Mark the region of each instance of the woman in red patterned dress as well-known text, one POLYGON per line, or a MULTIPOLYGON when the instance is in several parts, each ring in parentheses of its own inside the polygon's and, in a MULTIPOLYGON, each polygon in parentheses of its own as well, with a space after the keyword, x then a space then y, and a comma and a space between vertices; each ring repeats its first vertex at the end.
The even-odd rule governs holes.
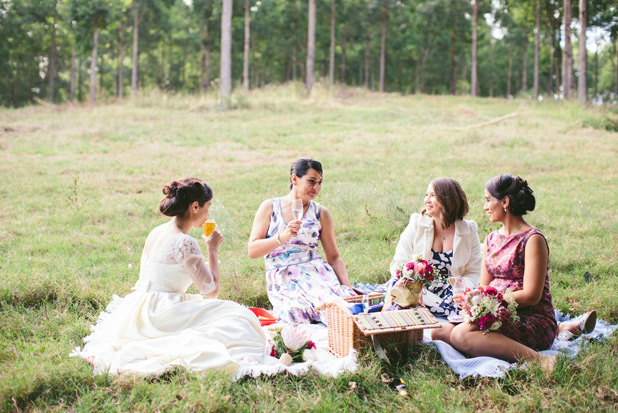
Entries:
MULTIPOLYGON (((454 328, 450 336, 451 344, 460 351, 472 356, 490 356, 509 361, 537 361, 546 372, 551 370, 556 360, 555 356, 543 355, 537 351, 550 349, 559 329, 555 317, 549 286, 548 272, 549 252, 547 242, 543 234, 524 220, 523 215, 535 208, 535 198, 532 190, 521 177, 510 175, 498 175, 486 183, 484 208, 492 222, 502 223, 502 228, 491 233, 485 238, 480 285, 493 287, 502 292, 511 289, 518 304, 517 312, 520 320, 517 324, 504 323, 499 330, 482 333, 476 325, 463 323, 454 328)), ((577 322, 561 323, 560 330, 572 330, 577 328, 577 322)))

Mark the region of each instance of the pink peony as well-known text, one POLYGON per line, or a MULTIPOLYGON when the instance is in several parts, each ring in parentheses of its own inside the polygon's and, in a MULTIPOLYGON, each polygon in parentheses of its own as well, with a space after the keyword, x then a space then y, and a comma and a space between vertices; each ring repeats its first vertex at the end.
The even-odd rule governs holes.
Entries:
POLYGON ((409 271, 413 270, 415 267, 415 262, 411 262, 413 261, 406 263, 406 270, 409 271))

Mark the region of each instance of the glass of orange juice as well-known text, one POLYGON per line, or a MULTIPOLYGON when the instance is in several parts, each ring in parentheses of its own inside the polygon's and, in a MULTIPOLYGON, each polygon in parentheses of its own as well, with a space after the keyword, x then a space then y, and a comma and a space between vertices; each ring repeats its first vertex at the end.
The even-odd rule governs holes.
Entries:
POLYGON ((204 235, 209 236, 212 234, 215 229, 216 225, 216 223, 215 222, 207 221, 208 222, 204 222, 203 227, 204 235))

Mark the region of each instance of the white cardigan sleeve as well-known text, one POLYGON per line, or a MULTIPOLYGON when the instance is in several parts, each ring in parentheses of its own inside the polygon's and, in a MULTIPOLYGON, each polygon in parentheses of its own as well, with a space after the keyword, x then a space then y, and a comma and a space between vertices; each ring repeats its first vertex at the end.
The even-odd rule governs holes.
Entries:
POLYGON ((409 261, 414 252, 413 246, 418 230, 418 222, 421 216, 415 213, 410 218, 409 224, 401 235, 392 261, 390 265, 390 270, 391 276, 395 276, 397 271, 403 265, 409 261))

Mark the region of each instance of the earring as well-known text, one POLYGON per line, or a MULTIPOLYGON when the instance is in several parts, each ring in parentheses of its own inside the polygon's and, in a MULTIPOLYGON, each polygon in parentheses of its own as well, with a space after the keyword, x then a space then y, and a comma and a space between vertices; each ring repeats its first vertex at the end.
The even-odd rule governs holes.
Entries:
POLYGON ((504 209, 505 214, 507 211, 505 206, 504 209))

